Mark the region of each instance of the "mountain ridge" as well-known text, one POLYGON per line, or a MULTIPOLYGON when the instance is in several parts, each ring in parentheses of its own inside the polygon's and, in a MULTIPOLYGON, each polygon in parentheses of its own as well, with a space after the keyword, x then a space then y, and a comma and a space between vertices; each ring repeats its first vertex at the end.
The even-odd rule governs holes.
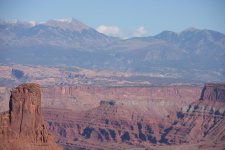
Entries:
MULTIPOLYGON (((82 22, 72 17, 68 17, 70 18, 59 18, 51 19, 44 21, 39 21, 41 22, 35 21, 25 21, 18 19, 7 20, 0 18, 0 25, 19 25, 26 24, 26 25, 30 24, 30 26, 34 26, 42 24, 43 25, 55 26, 59 25, 58 28, 59 27, 64 28, 63 25, 64 23, 64 25, 68 24, 72 24, 74 26, 81 26, 86 29, 90 28, 94 29, 94 28, 89 26, 82 22), (61 26, 59 24, 61 23, 61 26)), ((178 36, 181 35, 186 32, 192 32, 205 31, 214 32, 218 33, 222 35, 225 35, 225 33, 221 32, 211 29, 201 28, 203 29, 192 27, 188 27, 179 32, 170 30, 164 30, 151 36, 133 37, 131 37, 123 40, 126 40, 134 38, 139 38, 152 37, 156 37, 161 34, 165 32, 172 33, 178 35, 178 36)))
POLYGON ((205 82, 219 82, 225 80, 224 68, 225 64, 225 34, 206 29, 202 30, 191 28, 178 33, 170 31, 164 31, 157 35, 148 37, 131 38, 125 40, 113 37, 110 37, 98 32, 94 29, 74 19, 69 20, 57 20, 46 23, 30 25, 20 25, 19 21, 15 21, 19 24, 0 24, 0 64, 16 64, 33 65, 56 66, 61 66, 61 65, 82 67, 91 69, 104 70, 130 71, 133 72, 151 72, 157 68, 157 71, 161 71, 161 68, 170 68, 170 70, 176 69, 176 73, 179 74, 185 72, 182 76, 186 79, 193 75, 196 76, 205 72, 210 72, 217 75, 216 77, 209 75, 209 79, 205 80, 205 82))

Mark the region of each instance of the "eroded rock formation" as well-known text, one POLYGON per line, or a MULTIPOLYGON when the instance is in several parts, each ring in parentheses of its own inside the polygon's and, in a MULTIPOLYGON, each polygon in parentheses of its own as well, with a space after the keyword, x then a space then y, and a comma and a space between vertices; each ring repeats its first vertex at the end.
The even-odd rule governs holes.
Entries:
POLYGON ((201 100, 219 101, 224 102, 225 102, 225 84, 217 84, 209 83, 211 84, 206 84, 203 89, 202 91, 201 100))
MULTIPOLYGON (((55 86, 43 87, 41 88, 42 98, 42 107, 55 108, 66 109, 70 109, 74 111, 85 111, 94 108, 98 106, 101 100, 114 100, 118 103, 123 103, 132 107, 134 106, 139 107, 136 109, 141 109, 149 113, 148 109, 152 109, 152 116, 163 117, 169 114, 171 110, 176 110, 183 106, 187 105, 193 102, 198 99, 201 92, 201 87, 195 86, 171 86, 135 87, 111 87, 97 86, 75 85, 73 86, 55 86), (156 111, 160 109, 162 111, 156 111)), ((8 109, 9 89, 5 88, 0 88, 0 112, 8 109)))
POLYGON ((16 149, 20 150, 25 149, 47 149, 45 150, 54 149, 61 149, 55 144, 53 135, 48 133, 46 125, 44 123, 41 110, 41 93, 39 85, 31 83, 29 84, 23 84, 12 90, 9 103, 9 111, 1 114, 0 119, 0 149, 11 150, 16 149))
MULTIPOLYGON (((81 86, 62 86, 43 88, 45 102, 45 106, 61 106, 57 108, 44 108, 44 118, 48 124, 48 129, 53 133, 57 140, 58 144, 62 145, 65 149, 122 149, 142 148, 155 149, 215 149, 219 150, 225 148, 225 118, 224 85, 220 84, 206 84, 201 92, 198 87, 182 86, 152 87, 103 87, 81 86), (69 109, 61 109, 59 108, 71 108, 69 109)), ((12 91, 10 113, 5 113, 1 117, 2 122, 1 131, 5 133, 4 139, 9 139, 14 136, 19 137, 28 137, 34 142, 45 144, 46 138, 45 134, 46 129, 40 128, 40 130, 29 130, 43 124, 31 120, 38 120, 43 123, 40 112, 40 103, 35 99, 39 96, 38 92, 32 94, 32 88, 28 90, 21 88, 12 91), (20 119, 29 114, 29 113, 36 114, 28 120, 34 123, 28 124, 22 121, 19 126, 13 124, 19 121, 12 116, 18 115, 20 119), (11 124, 16 129, 16 133, 12 132, 11 124), (22 100, 28 97, 33 101, 22 100), (42 132, 36 136, 36 131, 42 132), (29 131, 22 130, 27 127, 29 131), (35 136, 32 135, 33 131, 35 131, 35 136), (14 108, 14 104, 19 107, 14 108)), ((47 136, 47 144, 49 141, 49 136, 47 136)))
POLYGON ((200 100, 197 100, 191 104, 184 107, 176 113, 176 119, 174 119, 169 131, 166 136, 167 142, 172 144, 193 143, 197 143, 202 141, 206 141, 212 144, 208 145, 213 149, 221 149, 225 148, 225 95, 225 84, 206 84, 203 89, 200 100))
MULTIPOLYGON (((116 99, 100 100, 97 107, 79 112, 73 112, 68 110, 50 109, 45 109, 44 114, 45 118, 49 125, 50 129, 55 135, 59 141, 64 147, 77 148, 77 147, 90 149, 93 148, 99 149, 97 148, 107 147, 107 149, 122 149, 129 146, 127 149, 137 148, 162 149, 206 149, 217 149, 219 150, 225 148, 225 103, 223 103, 223 98, 219 101, 216 99, 206 100, 208 99, 198 100, 201 95, 199 91, 199 94, 194 101, 190 100, 190 103, 186 105, 181 105, 181 109, 179 111, 175 109, 171 109, 169 115, 162 118, 157 116, 149 115, 147 114, 154 114, 154 111, 163 111, 164 106, 158 107, 154 105, 147 110, 142 107, 138 107, 131 105, 125 101, 119 101, 116 99), (160 108, 162 109, 154 109, 154 107, 160 108), (171 145, 173 147, 167 147, 171 145), (164 147, 159 147, 163 145, 164 147)), ((172 98, 164 97, 164 99, 168 101, 179 102, 178 98, 173 100, 172 98)), ((143 104, 138 99, 136 105, 143 106, 143 104)), ((208 94, 213 95, 215 90, 211 90, 208 94)), ((218 88, 218 84, 211 88, 218 88)), ((205 87, 202 92, 205 96, 205 87)), ((159 97, 163 94, 159 92, 159 97)), ((223 95, 222 91, 219 95, 223 95)), ((178 97, 177 95, 170 97, 178 97)), ((160 90, 157 86, 157 91, 160 90)), ((180 96, 181 100, 184 97, 180 96)), ((160 91, 164 92, 166 91, 162 90, 160 91)))

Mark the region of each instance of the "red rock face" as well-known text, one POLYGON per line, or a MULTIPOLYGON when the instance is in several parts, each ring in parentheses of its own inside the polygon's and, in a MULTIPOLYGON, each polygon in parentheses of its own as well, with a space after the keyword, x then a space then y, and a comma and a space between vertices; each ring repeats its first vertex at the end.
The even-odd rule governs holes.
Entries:
MULTIPOLYGON (((138 110, 141 109, 150 115, 161 117, 168 115, 171 110, 178 109, 183 106, 191 103, 200 98, 201 87, 187 86, 179 86, 145 87, 108 87, 90 86, 86 86, 80 85, 78 86, 57 86, 43 87, 41 88, 42 96, 42 107, 54 108, 67 109, 71 109, 75 111, 83 111, 88 110, 94 108, 98 106, 101 100, 115 100, 118 102, 122 102, 132 107, 136 106, 138 110), (153 111, 147 111, 151 109, 153 111)), ((0 111, 8 110, 9 92, 6 92, 10 89, 0 89, 0 111)))
MULTIPOLYGON (((54 108, 44 108, 43 114, 45 120, 48 124, 48 128, 55 136, 58 143, 62 145, 65 149, 77 149, 81 148, 92 149, 133 149, 137 148, 170 149, 184 149, 176 146, 180 145, 187 149, 223 149, 225 141, 225 105, 223 96, 224 94, 223 85, 211 84, 205 86, 201 93, 200 87, 182 86, 152 87, 104 87, 82 86, 58 86, 42 88, 44 101, 44 106, 51 106, 54 108), (171 147, 167 146, 174 145, 171 147)), ((10 109, 11 115, 5 112, 1 117, 1 133, 2 139, 9 139, 14 136, 19 137, 24 137, 28 136, 32 141, 45 144, 43 134, 46 131, 33 129, 43 124, 41 116, 39 98, 41 92, 30 93, 23 86, 12 92, 10 109), (28 120, 22 121, 24 116, 29 116, 28 120), (36 134, 33 136, 32 132, 39 133, 35 131, 41 131, 41 134, 36 134), (29 128, 28 132, 22 129, 29 128), (15 124, 20 120, 20 125, 15 124), (25 99, 32 99, 30 102, 25 99), (16 130, 12 132, 12 127, 16 130), (30 119, 31 124, 27 123, 30 119), (12 117, 18 115, 18 118, 12 117)), ((33 86, 28 88, 32 90, 33 86)))
MULTIPOLYGON (((202 91, 201 99, 197 100, 193 103, 187 106, 182 108, 181 111, 176 112, 176 117, 172 117, 173 123, 170 128, 170 131, 167 133, 166 138, 168 143, 176 144, 187 143, 197 143, 204 140, 205 141, 211 142, 211 147, 212 145, 215 147, 219 145, 225 149, 225 96, 224 98, 225 91, 224 89, 225 85, 219 84, 206 84, 202 91)), ((220 149, 219 147, 215 149, 220 149)))
MULTIPOLYGON (((40 88, 38 85, 34 84, 29 84, 25 85, 22 85, 12 90, 11 94, 10 105, 10 125, 15 135, 20 137, 23 136, 29 136, 35 134, 35 130, 38 129, 44 129, 45 127, 43 123, 43 121, 41 113, 41 100, 40 102, 41 96, 40 88)), ((42 138, 45 139, 45 137, 42 138)))
POLYGON ((44 107, 67 109, 70 109, 76 111, 85 111, 93 108, 98 107, 101 100, 115 100, 116 102, 123 103, 133 108, 136 107, 136 109, 142 109, 143 113, 147 113, 152 116, 163 117, 169 114, 170 111, 178 109, 181 107, 191 103, 200 98, 201 89, 200 87, 184 86, 174 86, 152 87, 109 87, 87 86, 54 86, 42 88, 44 107))
POLYGON ((133 147, 140 147, 144 145, 148 147, 158 143, 160 139, 159 132, 163 131, 158 125, 159 120, 156 118, 150 118, 147 116, 143 116, 135 112, 130 108, 121 104, 112 103, 111 99, 110 101, 101 102, 99 106, 93 109, 84 112, 78 113, 73 112, 69 111, 46 109, 44 111, 44 115, 46 120, 49 124, 50 129, 58 139, 60 143, 65 147, 68 142, 70 146, 74 146, 78 144, 89 149, 94 147, 103 148, 97 144, 90 144, 88 141, 92 141, 95 143, 102 142, 106 145, 112 143, 124 143, 129 145, 133 145, 133 147), (84 145, 83 141, 87 141, 84 145))
POLYGON ((54 148, 58 149, 58 147, 54 144, 53 137, 49 134, 45 125, 43 119, 41 111, 41 93, 39 85, 30 83, 32 84, 24 84, 19 86, 11 91, 11 95, 9 105, 9 112, 6 112, 1 115, 0 130, 0 140, 2 143, 2 145, 9 145, 4 149, 13 149, 18 146, 18 143, 22 143, 26 146, 17 149, 20 149, 30 147, 29 143, 39 143, 40 147, 31 146, 34 149, 44 148, 41 146, 46 145, 45 149, 50 149, 54 148), (8 144, 11 143, 12 145, 8 144))
POLYGON ((225 102, 225 85, 223 84, 214 84, 210 83, 212 84, 206 84, 203 89, 201 97, 201 101, 202 100, 218 101, 225 102))
MULTIPOLYGON (((57 138, 60 144, 67 148, 85 148, 90 149, 107 147, 107 149, 121 149, 125 147, 129 149, 136 148, 151 148, 156 149, 160 148, 173 149, 173 147, 168 147, 168 145, 180 145, 185 144, 186 149, 204 149, 208 148, 221 149, 225 147, 224 143, 225 137, 225 117, 225 105, 222 101, 199 100, 200 92, 199 93, 195 100, 186 105, 182 105, 180 110, 172 109, 175 107, 167 107, 171 109, 168 116, 160 117, 148 114, 155 114, 154 111, 163 111, 164 106, 157 107, 159 106, 152 105, 148 110, 144 109, 143 105, 140 100, 134 105, 130 105, 127 101, 133 98, 132 96, 127 96, 128 100, 126 101, 113 99, 103 100, 99 101, 98 106, 78 112, 74 112, 70 110, 50 109, 44 109, 44 116, 49 125, 49 128, 57 138), (155 107, 161 109, 153 109, 155 107), (158 146, 160 145, 165 145, 162 147, 158 146), (140 106, 142 107, 136 107, 136 105, 140 106)), ((171 97, 164 93, 167 97, 160 97, 163 93, 158 92, 160 98, 177 103, 179 103, 178 94, 171 93, 171 97), (173 98, 178 98, 173 100, 173 98)), ((123 92, 121 88, 117 93, 134 95, 135 91, 131 92, 129 90, 123 92)), ((92 93, 94 96, 99 95, 97 91, 92 93)), ((138 95, 144 97, 139 89, 139 91, 138 95)), ((180 99, 184 99, 185 96, 180 95, 180 99)), ((144 90, 149 97, 149 93, 144 90)), ((183 149, 181 146, 177 149, 183 149)), ((160 87, 157 88, 160 92, 160 87)), ((191 97, 189 94, 187 97, 191 97)), ((161 90, 163 92, 166 90, 161 90)))
POLYGON ((204 141, 208 141, 212 142, 212 145, 216 146, 216 143, 225 143, 225 104, 223 103, 213 103, 209 101, 208 102, 204 101, 201 102, 196 102, 190 105, 189 106, 187 110, 183 109, 183 111, 179 112, 177 112, 177 116, 178 117, 173 120, 173 125, 171 125, 170 130, 167 134, 165 138, 166 138, 168 143, 174 144, 191 143, 197 143, 204 140, 204 141))

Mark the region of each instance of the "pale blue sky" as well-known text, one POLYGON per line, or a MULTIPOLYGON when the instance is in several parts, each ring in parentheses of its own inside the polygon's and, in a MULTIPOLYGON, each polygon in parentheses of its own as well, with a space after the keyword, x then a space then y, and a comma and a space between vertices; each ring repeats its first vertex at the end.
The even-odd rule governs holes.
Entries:
POLYGON ((114 35, 120 36, 145 35, 154 35, 164 30, 169 30, 179 32, 187 28, 192 27, 203 29, 210 29, 225 33, 225 0, 0 0, 0 18, 7 20, 16 19, 16 18, 23 21, 29 21, 33 20, 41 22, 51 19, 59 19, 72 17, 88 25, 93 28, 102 27, 97 29, 115 32, 119 32, 114 35))

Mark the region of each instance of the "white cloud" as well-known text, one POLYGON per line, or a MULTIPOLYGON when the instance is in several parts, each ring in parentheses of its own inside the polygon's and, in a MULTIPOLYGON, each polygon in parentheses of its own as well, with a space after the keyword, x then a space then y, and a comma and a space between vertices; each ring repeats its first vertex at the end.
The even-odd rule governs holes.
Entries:
POLYGON ((145 26, 140 26, 140 27, 136 29, 136 31, 132 34, 136 37, 140 37, 143 36, 147 34, 147 32, 144 27, 145 26))
POLYGON ((29 21, 29 24, 32 26, 36 26, 38 23, 35 21, 29 21))
POLYGON ((121 32, 119 27, 115 26, 111 26, 101 25, 97 27, 96 30, 101 33, 105 34, 109 36, 113 36, 117 37, 121 36, 121 32))
POLYGON ((145 26, 141 26, 135 30, 131 31, 127 31, 127 32, 122 31, 119 27, 115 26, 101 25, 99 26, 95 29, 99 32, 109 36, 119 37, 123 39, 127 39, 133 37, 139 37, 146 36, 147 32, 148 33, 144 27, 145 26))

